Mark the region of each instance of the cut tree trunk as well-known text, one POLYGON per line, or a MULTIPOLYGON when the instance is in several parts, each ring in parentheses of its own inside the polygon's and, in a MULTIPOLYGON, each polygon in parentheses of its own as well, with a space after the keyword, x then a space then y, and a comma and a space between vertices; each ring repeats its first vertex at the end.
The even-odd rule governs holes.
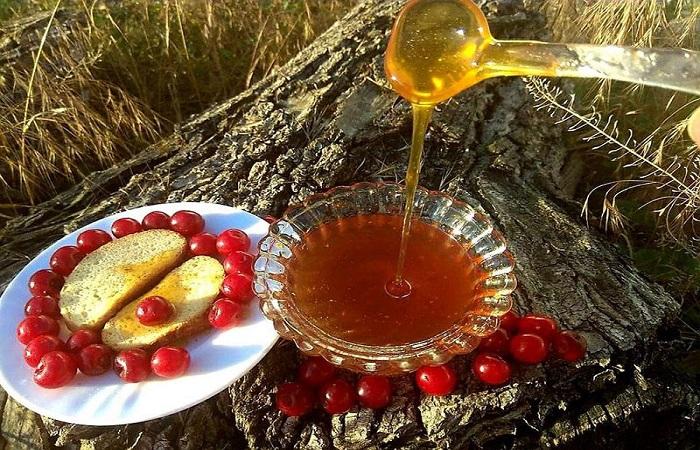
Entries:
MULTIPOLYGON (((562 126, 535 108, 522 80, 513 78, 486 81, 442 106, 434 116, 426 143, 421 185, 478 202, 506 236, 517 263, 518 288, 513 297, 516 311, 552 314, 564 328, 581 330, 590 345, 586 360, 575 365, 555 361, 529 368, 518 368, 510 385, 494 388, 477 384, 469 374, 469 356, 454 359, 462 380, 455 394, 444 397, 420 396, 408 375, 395 378, 395 399, 384 412, 357 408, 333 417, 319 412, 300 419, 285 417, 273 407, 274 386, 292 377, 300 355, 292 344, 282 341, 250 372, 214 398, 181 413, 142 424, 112 427, 91 427, 61 423, 32 414, 2 394, 2 437, 7 448, 35 447, 106 448, 398 448, 620 447, 693 446, 697 437, 698 391, 665 365, 673 345, 659 341, 659 333, 675 320, 680 306, 669 294, 637 272, 607 239, 579 222, 579 207, 570 198, 582 169, 579 159, 562 144, 562 126)), ((83 183, 10 222, 4 231, 0 278, 5 284, 36 253, 60 236, 107 214, 148 204, 175 201, 205 201, 237 206, 258 214, 280 214, 289 203, 337 185, 370 180, 401 180, 405 171, 411 127, 410 107, 386 87, 382 67, 383 50, 401 0, 366 0, 280 70, 238 96, 184 123, 172 136, 119 166, 91 175, 83 183)), ((503 0, 483 4, 496 37, 542 38, 543 19, 519 1, 503 0)))

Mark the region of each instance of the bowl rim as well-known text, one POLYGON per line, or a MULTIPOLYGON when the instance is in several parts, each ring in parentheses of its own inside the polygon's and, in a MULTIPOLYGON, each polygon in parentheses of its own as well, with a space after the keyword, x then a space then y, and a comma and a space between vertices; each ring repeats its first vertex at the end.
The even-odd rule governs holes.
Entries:
MULTIPOLYGON (((264 315, 273 321, 276 329, 283 337, 293 340, 303 352, 321 356, 337 364, 345 358, 354 358, 363 363, 400 363, 402 359, 418 358, 432 352, 439 343, 444 353, 449 353, 448 359, 457 354, 470 352, 479 344, 480 336, 467 330, 469 319, 475 316, 472 309, 452 326, 432 336, 414 342, 386 345, 372 345, 349 341, 333 335, 322 329, 297 309, 289 299, 288 285, 284 283, 282 289, 273 295, 265 287, 261 290, 256 289, 264 315)), ((498 318, 510 310, 511 294, 517 283, 514 273, 515 261, 501 232, 495 228, 489 216, 481 212, 473 205, 441 191, 431 190, 418 186, 416 200, 420 198, 419 192, 428 198, 448 200, 451 205, 474 212, 471 220, 487 225, 487 231, 483 236, 490 236, 503 247, 497 254, 501 254, 509 261, 509 270, 502 272, 512 280, 512 287, 489 295, 482 295, 480 291, 475 293, 474 301, 487 297, 504 298, 509 306, 497 315, 487 315, 496 320, 494 328, 498 326, 498 318)), ((398 182, 360 182, 349 185, 337 186, 322 192, 315 193, 298 202, 291 204, 274 224, 285 222, 293 227, 293 216, 309 208, 313 205, 342 193, 372 188, 377 189, 395 188, 405 196, 405 187, 398 182)), ((258 261, 263 261, 269 257, 269 252, 263 248, 269 237, 275 240, 277 235, 272 225, 266 236, 259 242, 259 252, 254 264, 255 285, 262 285, 267 274, 267 263, 258 271, 258 261)), ((477 280, 482 282, 494 275, 487 273, 477 280)), ((320 222, 298 237, 302 236, 326 221, 320 222)), ((475 265, 492 255, 477 259, 475 265)), ((439 226, 435 222, 423 221, 434 226, 439 226)), ((468 247, 461 243, 468 251, 478 240, 468 247)), ((284 269, 288 268, 288 263, 281 263, 284 269)), ((403 368, 392 372, 407 370, 403 368)))

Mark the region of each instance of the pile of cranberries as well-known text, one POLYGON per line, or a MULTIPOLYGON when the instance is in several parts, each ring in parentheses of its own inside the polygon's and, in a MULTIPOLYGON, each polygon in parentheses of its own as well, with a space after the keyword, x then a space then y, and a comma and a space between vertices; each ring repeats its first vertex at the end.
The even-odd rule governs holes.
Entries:
MULTIPOLYGON (((511 311, 501 318, 501 327, 482 340, 472 360, 471 366, 474 377, 481 382, 490 385, 500 385, 510 381, 513 364, 533 365, 541 363, 553 354, 565 361, 574 362, 582 359, 586 351, 586 340, 574 331, 561 331, 554 320, 547 316, 531 314, 520 317, 511 311)), ((454 391, 458 377, 452 365, 422 366, 416 373, 416 382, 421 391, 430 395, 446 395, 454 391)))
MULTIPOLYGON (((117 352, 101 342, 99 331, 84 329, 75 330, 65 342, 59 338, 60 320, 59 295, 65 279, 87 254, 112 241, 113 237, 103 230, 89 229, 79 234, 75 246, 64 246, 55 251, 50 260, 50 268, 37 271, 29 279, 29 290, 32 296, 25 305, 25 317, 17 327, 17 338, 25 346, 24 359, 34 371, 33 380, 40 386, 46 388, 58 388, 71 382, 78 371, 89 376, 101 375, 112 368, 125 382, 140 382, 153 373, 159 377, 170 378, 179 376, 186 372, 190 364, 190 355, 185 348, 168 346, 159 348, 150 355, 142 349, 133 349, 117 352)), ((229 229, 216 236, 204 231, 205 221, 197 212, 182 210, 171 215, 158 211, 148 213, 141 222, 131 218, 122 218, 113 222, 111 229, 114 238, 120 238, 140 231, 154 229, 167 229, 175 231, 187 238, 190 256, 205 255, 219 258, 223 265, 226 275, 220 289, 221 295, 212 305, 207 318, 213 328, 223 329, 238 325, 243 319, 247 305, 254 296, 252 289, 253 257, 249 252, 250 239, 242 230, 229 229)), ((157 326, 167 323, 175 312, 174 305, 161 296, 151 296, 140 300, 136 310, 136 319, 145 326, 157 326)))
MULTIPOLYGON (((501 385, 510 380, 513 362, 529 365, 542 363, 552 354, 565 361, 574 362, 582 359, 586 351, 586 342, 582 336, 572 331, 561 331, 554 320, 548 316, 530 314, 520 317, 511 311, 501 318, 501 327, 492 334, 482 340, 472 360, 472 373, 479 381, 491 385, 501 385)), ((358 381, 355 389, 346 379, 338 377, 336 368, 320 357, 310 357, 302 363, 298 371, 298 381, 280 384, 277 389, 276 404, 279 410, 289 416, 298 416, 308 413, 318 402, 329 414, 337 414, 346 412, 359 401, 362 406, 375 409, 387 406, 391 400, 391 383, 389 378, 375 375, 364 375, 358 381)), ((458 374, 451 364, 434 366, 423 366, 415 372, 416 385, 424 394, 438 396, 448 395, 453 392, 458 382, 458 374)))
POLYGON ((384 376, 370 375, 361 376, 354 385, 347 379, 340 376, 336 367, 320 357, 309 357, 302 362, 298 369, 297 381, 284 383, 278 386, 275 399, 277 408, 288 416, 301 416, 311 411, 318 404, 329 414, 338 414, 345 413, 358 403, 364 407, 375 409, 382 409, 391 402, 392 390, 390 379, 384 376))

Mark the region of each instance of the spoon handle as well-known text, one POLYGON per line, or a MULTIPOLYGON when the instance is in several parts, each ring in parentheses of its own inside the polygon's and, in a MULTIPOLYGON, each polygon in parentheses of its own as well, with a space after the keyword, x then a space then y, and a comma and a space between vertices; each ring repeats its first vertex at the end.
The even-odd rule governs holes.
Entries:
POLYGON ((483 66, 483 78, 507 75, 536 75, 562 77, 595 78, 606 78, 666 88, 700 95, 700 52, 676 48, 641 48, 618 46, 600 46, 585 44, 562 44, 531 41, 495 41, 486 48, 480 62, 483 66))

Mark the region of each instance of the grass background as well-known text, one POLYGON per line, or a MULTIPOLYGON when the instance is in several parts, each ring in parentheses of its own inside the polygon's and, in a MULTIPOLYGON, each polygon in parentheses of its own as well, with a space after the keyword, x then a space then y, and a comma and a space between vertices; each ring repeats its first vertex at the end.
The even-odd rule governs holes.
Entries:
MULTIPOLYGON (((0 220, 16 215, 71 185, 93 170, 115 164, 169 133, 181 121, 211 104, 235 95, 283 64, 352 7, 358 0, 0 0, 0 37, 21 40, 13 24, 41 11, 72 15, 66 27, 49 33, 45 46, 0 66, 0 220)), ((560 113, 574 130, 565 137, 573 151, 582 152, 589 169, 579 194, 593 223, 605 229, 642 270, 671 290, 685 304, 680 336, 693 349, 700 335, 700 267, 696 223, 700 218, 700 154, 684 133, 687 117, 700 101, 689 96, 622 83, 576 82, 576 100, 561 96, 551 85, 542 85, 539 94, 555 115, 560 113), (597 150, 585 139, 595 126, 604 130, 597 138, 603 145, 597 150), (629 129, 634 139, 615 140, 615 136, 627 135, 629 129), (681 184, 669 183, 672 174, 681 184)), ((644 46, 679 46, 699 50, 700 7, 695 0, 544 0, 539 3, 553 40, 644 46)))

